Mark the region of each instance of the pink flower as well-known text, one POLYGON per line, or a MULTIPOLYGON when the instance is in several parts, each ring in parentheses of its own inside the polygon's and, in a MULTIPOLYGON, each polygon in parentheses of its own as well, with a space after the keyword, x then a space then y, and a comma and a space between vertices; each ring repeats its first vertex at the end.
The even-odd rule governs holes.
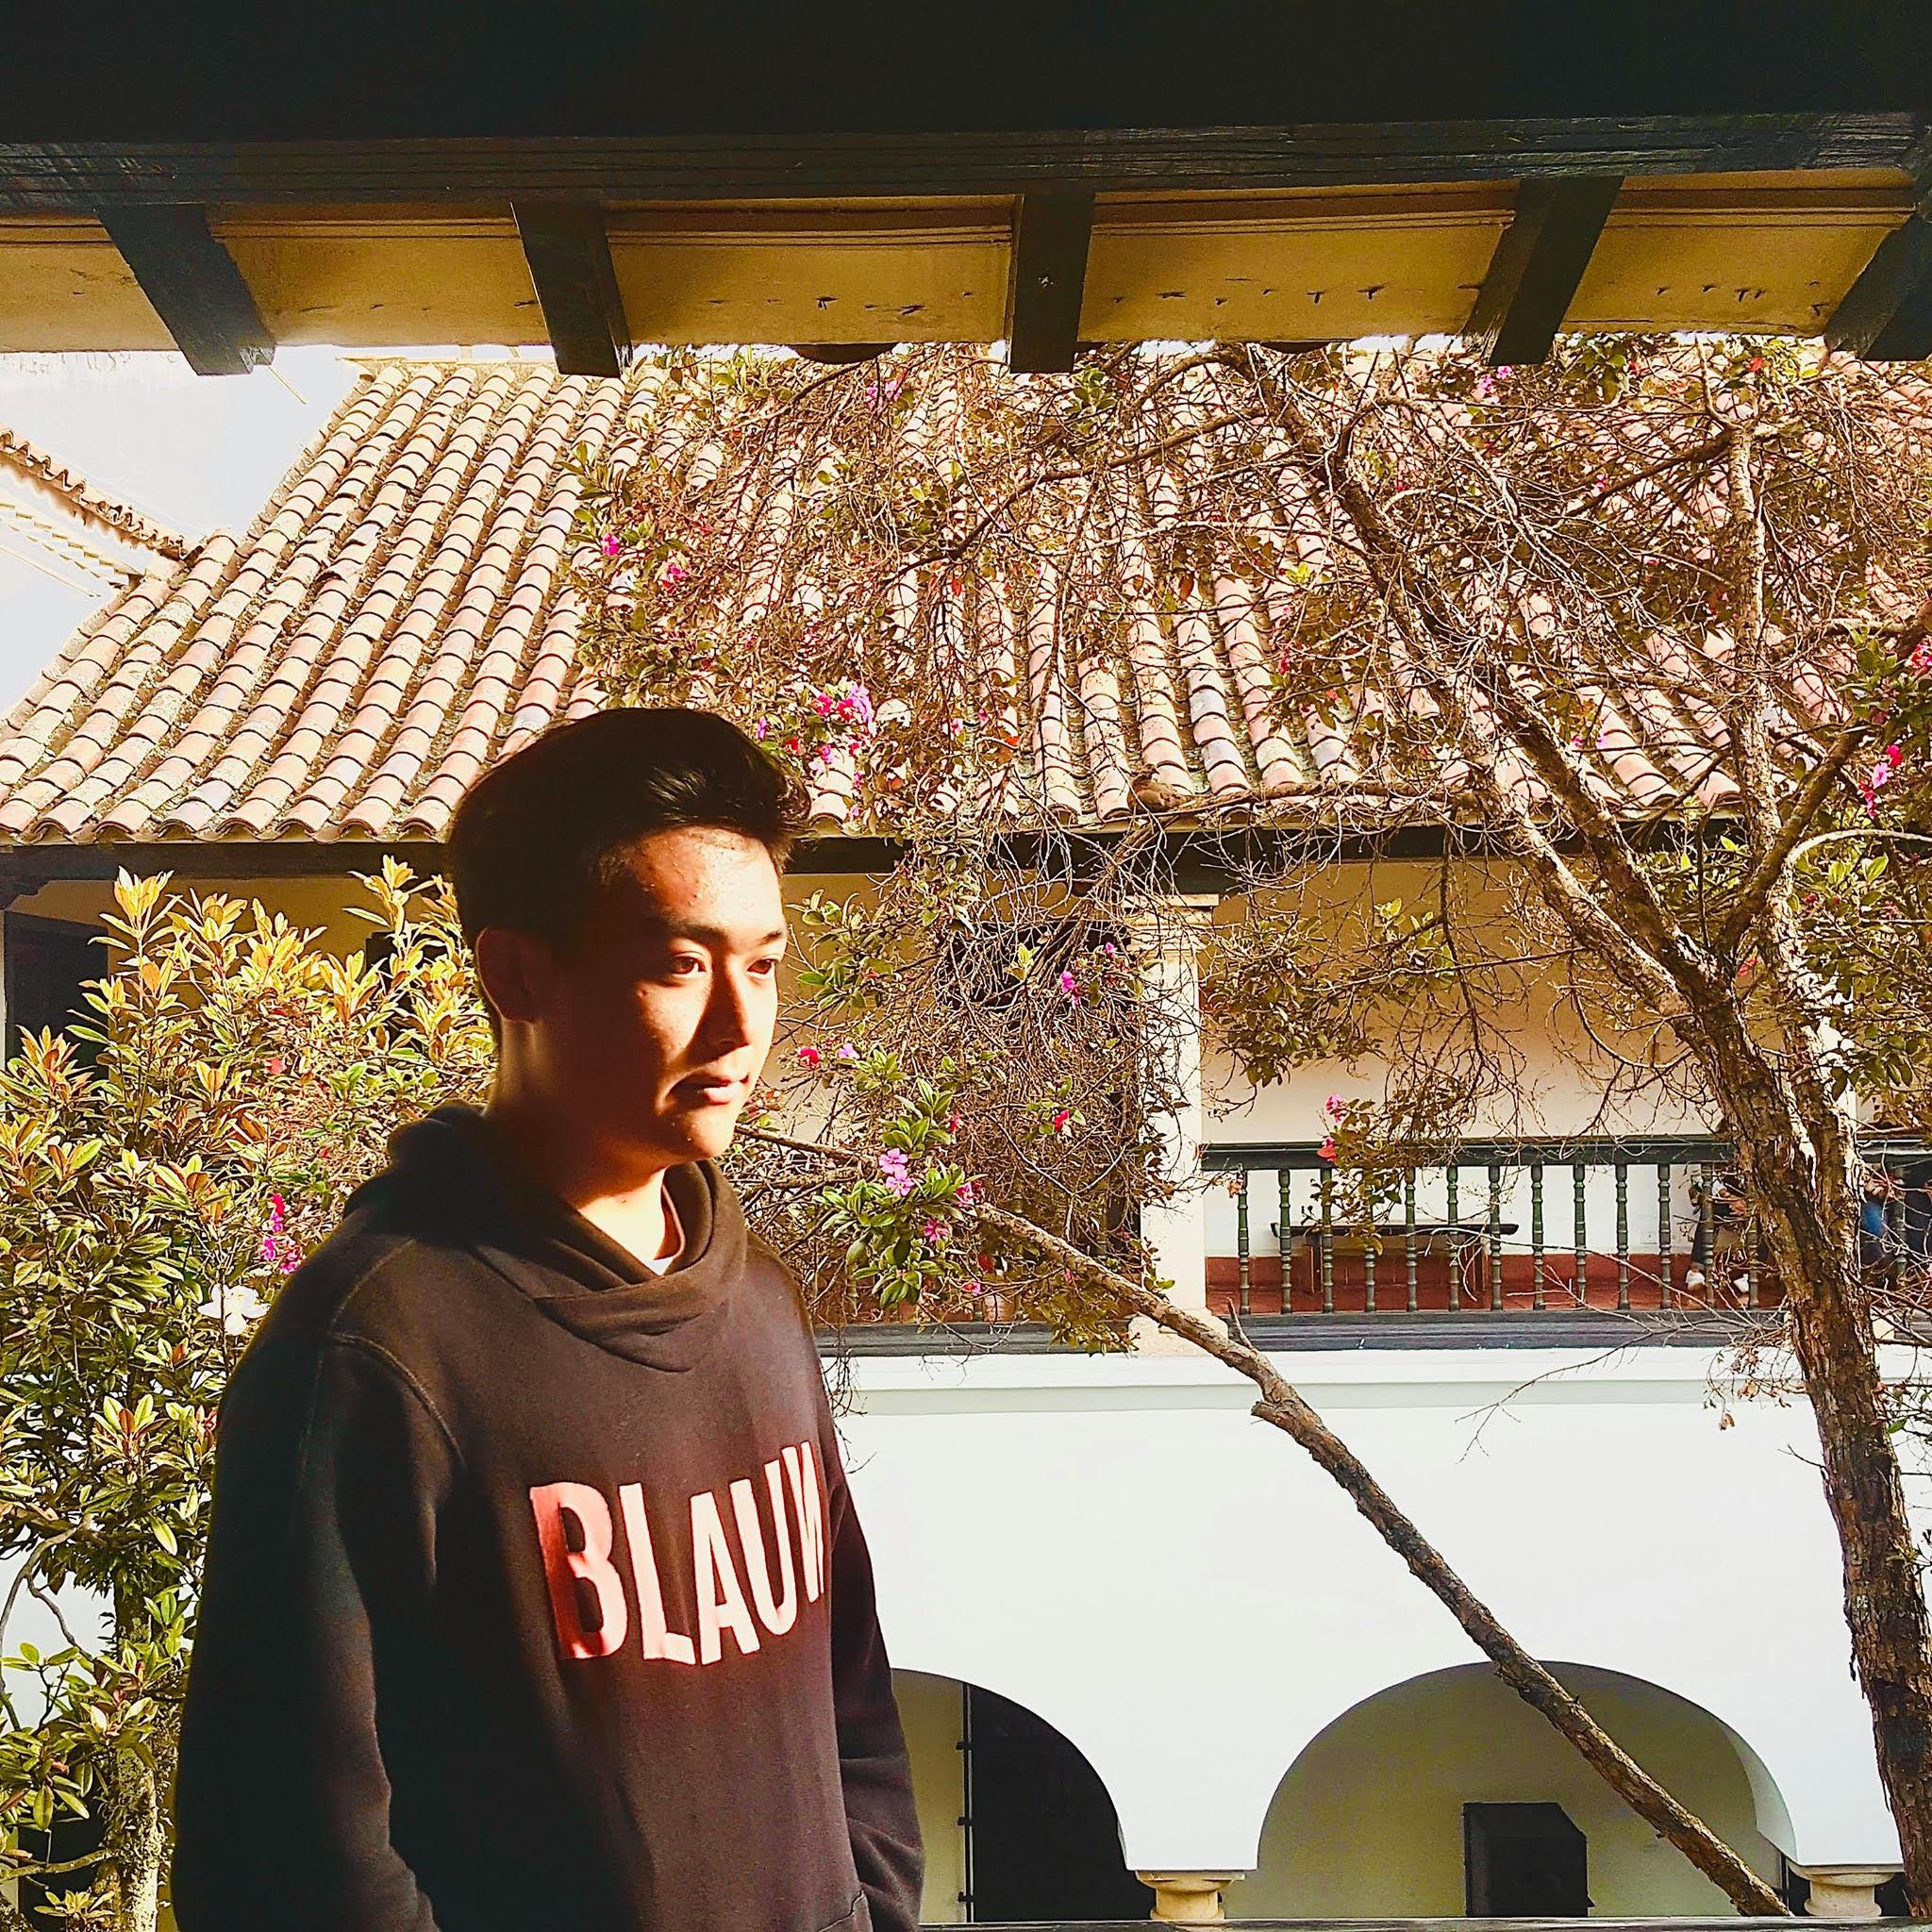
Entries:
POLYGON ((1116 957, 1116 948, 1112 942, 1106 942, 1103 947, 1103 954, 1109 958, 1116 957))
POLYGON ((859 1058, 858 1050, 852 1042, 846 1041, 841 1044, 837 1051, 837 1057, 842 1061, 850 1062, 855 1061, 859 1058))
POLYGON ((271 1195, 271 1230, 275 1233, 280 1233, 284 1228, 286 1218, 286 1206, 283 1198, 278 1192, 271 1195))
POLYGON ((600 546, 604 555, 608 557, 615 557, 621 553, 623 543, 614 532, 606 534, 600 546))
POLYGON ((1932 637, 1920 642, 1907 660, 1907 668, 1917 675, 1932 675, 1932 637))
POLYGON ((903 1199, 913 1191, 915 1183, 909 1173, 908 1157, 902 1150, 887 1149, 879 1158, 879 1164, 888 1191, 899 1199, 903 1199))
POLYGON ((1342 1097, 1337 1094, 1330 1094, 1324 1103, 1324 1112, 1332 1119, 1341 1120, 1345 1110, 1345 1103, 1342 1097))
POLYGON ((279 1245, 274 1233, 264 1234, 260 1247, 261 1257, 265 1262, 274 1263, 278 1258, 279 1245))
POLYGON ((801 1063, 808 1067, 818 1067, 822 1057, 818 1048, 810 1045, 804 1045, 797 1050, 797 1058, 801 1063))
POLYGON ((1072 1117, 1070 1110, 1062 1108, 1058 1110, 1052 1115, 1052 1131, 1063 1135, 1070 1131, 1072 1117))
POLYGON ((946 1128, 949 1135, 957 1135, 960 1130, 963 1124, 960 1116, 956 1113, 950 1113, 947 1118, 946 1128))
POLYGON ((956 1190, 956 1198, 960 1207, 969 1208, 975 1205, 977 1198, 975 1185, 970 1180, 959 1182, 956 1190))
POLYGON ((1059 976, 1058 982, 1060 990, 1076 1006, 1079 1002, 1079 991, 1076 978, 1071 971, 1063 971, 1059 976))
POLYGON ((771 726, 770 719, 760 718, 755 724, 753 733, 755 739, 760 741, 764 741, 769 734, 771 726))
POLYGON ((924 1225, 922 1233, 924 1240, 929 1242, 939 1241, 946 1232, 944 1224, 937 1220, 928 1219, 924 1225))
POLYGON ((983 1291, 983 1285, 977 1278, 968 1278, 962 1284, 963 1291, 967 1295, 975 1297, 981 1294, 983 1291))

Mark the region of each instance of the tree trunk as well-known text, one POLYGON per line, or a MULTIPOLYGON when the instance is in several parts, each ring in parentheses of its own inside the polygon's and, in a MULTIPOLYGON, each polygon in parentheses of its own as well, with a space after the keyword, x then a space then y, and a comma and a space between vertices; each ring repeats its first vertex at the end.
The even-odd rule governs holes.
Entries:
POLYGON ((115 1932, 157 1932, 160 1874, 167 1846, 163 1798, 173 1754, 166 1738, 158 1735, 152 1741, 158 1752, 157 1760, 125 1749, 116 1755, 113 1789, 108 1804, 104 1858, 113 1900, 115 1932))
POLYGON ((1577 1699, 1514 1639, 1380 1486, 1366 1467, 1257 1350, 1228 1335, 1221 1324, 1177 1306, 1157 1291, 1131 1281, 1020 1217, 982 1205, 975 1216, 1213 1356, 1255 1383, 1262 1395, 1252 1412, 1291 1435, 1335 1480, 1405 1565, 1441 1602, 1513 1690, 1571 1742, 1616 1793, 1727 1895, 1745 1915, 1787 1917, 1784 1902, 1735 1852, 1642 1770, 1595 1722, 1577 1699))
POLYGON ((1932 1640, 1917 1547, 1882 1394, 1869 1297, 1860 1274, 1857 1242, 1857 1201, 1849 1184, 1823 1187, 1805 1147, 1761 1141, 1751 1146, 1740 1132, 1740 1144, 1752 1194, 1763 1208, 1768 1245, 1785 1288, 1792 1342, 1818 1426, 1826 1499, 1837 1528, 1842 1559, 1845 1611, 1857 1676, 1871 1711, 1878 1764, 1898 1832, 1913 1914, 1932 1916, 1932 1640))

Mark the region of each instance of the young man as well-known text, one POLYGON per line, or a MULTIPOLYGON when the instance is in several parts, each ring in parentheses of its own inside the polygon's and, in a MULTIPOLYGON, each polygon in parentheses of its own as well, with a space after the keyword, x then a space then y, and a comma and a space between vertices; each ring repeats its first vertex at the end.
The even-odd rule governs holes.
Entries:
POLYGON ((742 733, 704 712, 628 709, 558 728, 485 775, 459 807, 449 841, 454 888, 499 1040, 497 1076, 484 1113, 449 1106, 394 1137, 391 1166, 354 1195, 341 1230, 289 1281, 240 1364, 223 1408, 210 1548, 182 1740, 174 1907, 184 1932, 904 1932, 917 1920, 922 1854, 866 1548, 841 1472, 816 1355, 784 1268, 755 1241, 716 1166, 773 1041, 785 921, 778 876, 798 809, 786 779, 742 733))

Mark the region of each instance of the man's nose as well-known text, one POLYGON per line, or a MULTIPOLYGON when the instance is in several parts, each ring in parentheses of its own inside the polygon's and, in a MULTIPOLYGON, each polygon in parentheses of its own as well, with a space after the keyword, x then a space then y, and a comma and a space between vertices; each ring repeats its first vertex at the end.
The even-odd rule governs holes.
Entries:
POLYGON ((709 1053, 729 1053, 751 1043, 753 1037, 749 986, 741 976, 726 971, 713 975, 713 993, 706 1014, 705 1042, 709 1053))

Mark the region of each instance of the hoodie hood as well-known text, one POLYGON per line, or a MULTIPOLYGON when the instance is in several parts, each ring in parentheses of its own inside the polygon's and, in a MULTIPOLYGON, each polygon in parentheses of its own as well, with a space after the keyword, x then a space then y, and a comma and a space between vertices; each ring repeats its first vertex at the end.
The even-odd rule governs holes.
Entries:
POLYGON ((477 1109, 452 1104, 398 1131, 390 1141, 391 1166, 356 1192, 350 1211, 372 1213, 386 1225, 460 1243, 528 1297, 542 1313, 587 1342, 639 1364, 677 1372, 695 1367, 723 1325, 747 1263, 748 1236, 736 1192, 710 1161, 669 1169, 663 1181, 685 1240, 675 1266, 658 1274, 526 1173, 477 1109))

